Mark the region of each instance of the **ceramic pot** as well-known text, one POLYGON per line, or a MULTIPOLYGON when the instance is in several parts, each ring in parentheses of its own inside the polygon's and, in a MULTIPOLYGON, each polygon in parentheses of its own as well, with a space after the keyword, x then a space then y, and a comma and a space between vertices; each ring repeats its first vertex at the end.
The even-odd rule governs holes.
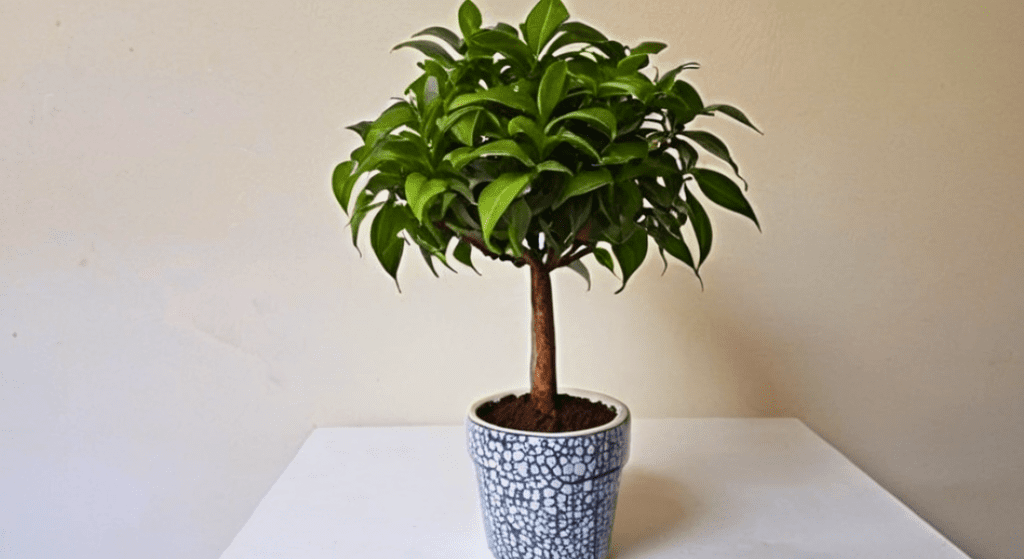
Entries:
POLYGON ((502 428, 483 421, 475 414, 479 406, 516 392, 507 392, 480 400, 471 406, 466 420, 469 452, 475 464, 488 546, 497 559, 604 559, 608 554, 621 471, 628 458, 630 419, 628 408, 617 400, 594 392, 566 389, 563 393, 602 402, 616 409, 617 414, 611 422, 589 430, 560 433, 541 433, 502 428))

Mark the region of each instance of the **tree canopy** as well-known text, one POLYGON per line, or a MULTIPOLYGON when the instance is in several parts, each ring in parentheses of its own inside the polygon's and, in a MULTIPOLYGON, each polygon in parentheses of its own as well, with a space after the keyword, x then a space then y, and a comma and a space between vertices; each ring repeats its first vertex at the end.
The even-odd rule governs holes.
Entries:
POLYGON ((423 71, 399 99, 374 120, 351 125, 363 142, 333 173, 333 193, 350 220, 353 243, 357 242, 361 225, 371 214, 370 246, 388 274, 395 278, 407 245, 415 245, 436 276, 435 262, 451 268, 451 258, 471 268, 473 252, 519 265, 541 266, 547 271, 566 266, 591 280, 582 258, 588 256, 621 278, 622 289, 641 264, 653 239, 667 267, 666 253, 698 273, 712 246, 712 225, 705 207, 717 206, 759 222, 739 183, 746 184, 726 144, 714 134, 693 128, 703 117, 724 116, 757 130, 741 110, 726 104, 705 104, 697 90, 680 76, 698 66, 690 62, 663 73, 652 70, 650 58, 667 47, 658 41, 625 46, 584 23, 571 20, 561 0, 540 0, 518 28, 502 22, 484 28, 481 12, 468 0, 459 8, 459 33, 443 27, 428 27, 394 48, 414 48, 426 57, 418 66, 423 71))

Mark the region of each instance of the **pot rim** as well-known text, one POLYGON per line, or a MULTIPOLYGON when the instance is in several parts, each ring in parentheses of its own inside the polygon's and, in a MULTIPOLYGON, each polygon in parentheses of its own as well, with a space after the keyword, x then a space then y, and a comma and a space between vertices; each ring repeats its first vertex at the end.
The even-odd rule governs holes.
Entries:
POLYGON ((628 407, 620 401, 604 394, 588 390, 572 388, 560 388, 558 393, 565 394, 603 403, 616 409, 616 416, 612 421, 589 429, 583 430, 553 433, 520 430, 502 427, 485 421, 477 416, 476 410, 483 404, 499 400, 508 395, 520 395, 528 393, 529 389, 517 390, 507 390, 478 400, 471 405, 468 411, 467 416, 470 421, 482 427, 507 433, 518 435, 553 438, 561 438, 585 436, 617 428, 627 421, 630 415, 628 407))

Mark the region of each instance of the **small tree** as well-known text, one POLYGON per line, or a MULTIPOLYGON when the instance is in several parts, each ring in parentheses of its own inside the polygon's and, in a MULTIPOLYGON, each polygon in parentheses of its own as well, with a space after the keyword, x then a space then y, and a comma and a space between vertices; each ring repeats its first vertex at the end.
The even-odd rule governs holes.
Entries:
POLYGON ((698 64, 688 64, 648 77, 649 58, 667 45, 649 41, 629 48, 581 22, 567 21, 570 15, 560 0, 539 0, 519 29, 502 22, 484 29, 479 8, 466 0, 457 14, 462 36, 442 27, 428 27, 394 48, 415 48, 427 57, 418 66, 423 72, 406 90, 407 99, 398 100, 376 119, 351 126, 364 143, 333 171, 334 194, 348 215, 354 244, 361 224, 376 209, 370 228, 371 246, 387 273, 395 279, 406 245, 416 244, 435 276, 435 260, 450 268, 449 256, 472 268, 472 252, 530 269, 532 313, 531 402, 541 414, 554 417, 556 390, 554 325, 550 273, 565 266, 591 280, 581 259, 589 255, 614 274, 617 262, 623 288, 645 258, 652 238, 667 266, 666 253, 698 273, 712 246, 712 226, 698 192, 709 202, 758 221, 738 184, 729 175, 701 165, 708 154, 726 164, 740 181, 739 170, 724 142, 713 134, 690 128, 702 116, 724 115, 757 130, 740 110, 726 104, 705 105, 695 88, 678 77, 698 64), (692 253, 681 232, 689 226, 697 249, 692 253), (349 210, 357 184, 363 185, 349 210))

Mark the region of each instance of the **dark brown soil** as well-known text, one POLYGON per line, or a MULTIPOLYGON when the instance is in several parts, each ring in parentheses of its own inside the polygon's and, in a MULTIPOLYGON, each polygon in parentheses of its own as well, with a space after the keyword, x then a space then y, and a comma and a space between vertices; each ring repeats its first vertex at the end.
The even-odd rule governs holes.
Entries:
POLYGON ((519 430, 548 433, 557 433, 589 429, 611 422, 616 416, 616 408, 582 398, 558 393, 555 398, 555 416, 547 416, 540 414, 530 402, 529 393, 520 396, 508 395, 495 402, 489 402, 477 407, 477 416, 484 421, 501 427, 519 430))

